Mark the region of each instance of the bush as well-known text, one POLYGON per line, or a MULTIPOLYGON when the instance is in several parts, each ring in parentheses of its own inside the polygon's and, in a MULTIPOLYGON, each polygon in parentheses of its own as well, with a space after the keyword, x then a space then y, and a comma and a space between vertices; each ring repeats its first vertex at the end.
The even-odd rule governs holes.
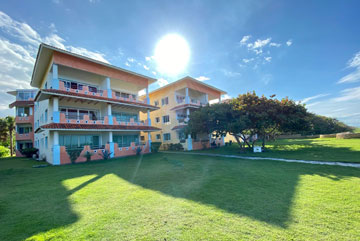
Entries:
POLYGON ((7 148, 3 146, 0 146, 0 157, 6 157, 10 156, 10 150, 7 148))
POLYGON ((20 151, 24 156, 28 158, 32 158, 34 154, 37 154, 38 150, 37 148, 28 148, 24 149, 20 151))
POLYGON ((179 143, 175 144, 171 143, 169 146, 169 150, 174 151, 181 151, 185 149, 183 147, 182 144, 179 143))
POLYGON ((68 149, 66 150, 70 158, 70 161, 73 163, 75 163, 78 157, 80 156, 82 149, 68 149))
POLYGON ((142 151, 142 148, 141 147, 137 147, 136 150, 136 155, 140 155, 142 151))
POLYGON ((83 155, 86 159, 86 163, 87 162, 91 161, 91 157, 93 156, 93 153, 88 151, 83 155))
POLYGON ((151 152, 156 153, 157 153, 162 143, 160 142, 152 142, 151 145, 151 152))
POLYGON ((109 151, 105 149, 106 150, 104 150, 98 154, 101 156, 102 156, 103 160, 107 160, 110 159, 112 152, 109 151))

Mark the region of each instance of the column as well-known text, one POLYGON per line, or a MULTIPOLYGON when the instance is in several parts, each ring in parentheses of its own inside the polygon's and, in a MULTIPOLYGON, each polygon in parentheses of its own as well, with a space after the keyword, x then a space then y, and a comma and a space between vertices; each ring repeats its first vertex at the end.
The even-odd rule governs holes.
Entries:
POLYGON ((59 87, 58 71, 58 66, 57 64, 53 64, 52 67, 52 84, 51 82, 52 89, 57 89, 58 91, 59 87))
POLYGON ((219 103, 221 103, 221 93, 219 96, 219 103))
POLYGON ((33 114, 33 108, 35 107, 30 106, 29 109, 29 115, 32 116, 33 114))
POLYGON ((111 125, 113 125, 112 110, 111 104, 108 104, 107 107, 107 112, 110 126, 111 125))
MULTIPOLYGON (((59 139, 59 135, 58 131, 54 131, 53 134, 53 165, 60 165, 60 150, 59 139)), ((46 149, 45 151, 47 151, 46 149)))
POLYGON ((111 130, 109 133, 109 145, 110 157, 113 158, 115 153, 114 148, 113 136, 113 132, 111 130))
POLYGON ((147 104, 150 104, 149 92, 148 85, 146 88, 146 100, 147 104))
POLYGON ((205 102, 208 103, 208 94, 206 92, 205 97, 205 102))
POLYGON ((185 103, 188 104, 190 103, 189 96, 189 91, 187 87, 185 89, 186 94, 185 97, 185 103))
POLYGON ((53 122, 56 123, 60 123, 60 119, 59 104, 59 98, 57 97, 53 97, 53 122))
POLYGON ((186 116, 187 122, 189 119, 190 114, 190 110, 188 107, 186 110, 186 116))
POLYGON ((108 78, 107 76, 105 80, 106 82, 107 96, 108 98, 112 98, 112 93, 110 80, 109 76, 108 78))
POLYGON ((150 110, 147 110, 147 115, 148 125, 151 126, 151 121, 150 114, 150 110))
POLYGON ((149 148, 149 152, 151 152, 151 142, 152 142, 151 138, 151 134, 152 133, 148 132, 148 140, 149 148))

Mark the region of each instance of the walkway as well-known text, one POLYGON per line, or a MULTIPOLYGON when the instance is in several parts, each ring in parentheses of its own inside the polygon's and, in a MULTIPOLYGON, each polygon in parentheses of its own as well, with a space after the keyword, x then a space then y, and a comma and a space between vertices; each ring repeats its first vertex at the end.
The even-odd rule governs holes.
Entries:
POLYGON ((286 162, 304 163, 309 164, 329 165, 336 166, 340 166, 351 167, 360 168, 360 163, 356 163, 336 162, 316 161, 302 160, 284 159, 280 158, 260 157, 252 157, 246 156, 230 155, 218 154, 206 153, 186 152, 181 152, 163 151, 163 153, 183 154, 190 155, 210 156, 219 157, 234 158, 252 160, 272 160, 286 162))

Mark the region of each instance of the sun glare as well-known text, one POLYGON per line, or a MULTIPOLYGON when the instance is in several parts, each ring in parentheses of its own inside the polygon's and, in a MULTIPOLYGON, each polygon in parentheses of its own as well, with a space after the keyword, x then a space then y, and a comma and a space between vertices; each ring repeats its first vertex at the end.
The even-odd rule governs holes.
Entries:
POLYGON ((168 34, 161 39, 157 44, 155 50, 154 57, 157 64, 157 68, 159 72, 165 74, 174 76, 179 74, 185 70, 189 60, 190 56, 190 49, 188 44, 186 40, 181 36, 177 34, 168 34))

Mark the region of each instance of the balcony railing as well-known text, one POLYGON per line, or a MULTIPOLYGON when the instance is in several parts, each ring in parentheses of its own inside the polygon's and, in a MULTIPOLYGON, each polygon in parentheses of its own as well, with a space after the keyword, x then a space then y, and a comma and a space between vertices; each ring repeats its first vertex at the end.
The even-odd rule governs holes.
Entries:
POLYGON ((33 115, 29 115, 31 116, 16 116, 15 118, 15 122, 18 123, 32 123, 34 118, 33 115))
POLYGON ((17 141, 22 140, 33 140, 34 138, 34 132, 31 132, 27 133, 21 133, 23 134, 16 133, 16 139, 17 141))
MULTIPOLYGON (((109 125, 109 118, 108 116, 102 117, 90 117, 87 115, 83 115, 79 116, 75 115, 67 115, 64 113, 60 113, 60 123, 84 124, 94 124, 105 125, 109 125)), ((148 126, 149 124, 147 120, 145 121, 136 121, 132 118, 131 117, 129 121, 124 121, 120 120, 115 117, 113 117, 113 125, 127 125, 144 126, 148 126)))
MULTIPOLYGON (((103 90, 87 85, 79 84, 75 87, 77 88, 66 87, 64 81, 60 80, 59 85, 59 89, 65 91, 69 92, 74 93, 82 94, 90 96, 95 96, 109 98, 108 95, 108 90, 103 90)), ((126 101, 136 103, 146 104, 148 102, 145 100, 143 101, 133 97, 133 96, 129 94, 129 97, 125 97, 119 96, 117 91, 111 90, 111 99, 118 100, 126 101)))

